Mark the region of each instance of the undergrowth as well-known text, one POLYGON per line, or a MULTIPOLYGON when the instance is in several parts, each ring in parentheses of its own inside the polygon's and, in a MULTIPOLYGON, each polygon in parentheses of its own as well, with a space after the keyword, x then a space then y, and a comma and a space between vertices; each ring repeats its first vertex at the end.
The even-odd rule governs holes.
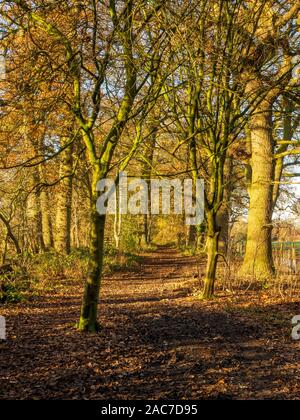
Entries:
MULTIPOLYGON (((5 266, 4 274, 0 274, 0 303, 4 304, 17 303, 26 300, 29 296, 33 297, 41 293, 48 292, 63 292, 71 282, 78 280, 84 280, 88 272, 89 253, 87 249, 82 248, 74 250, 68 255, 60 254, 54 251, 50 251, 40 254, 24 254, 5 266)), ((104 259, 104 266, 103 275, 107 276, 115 272, 125 270, 136 270, 139 265, 140 257, 130 252, 120 252, 110 246, 106 251, 104 259)))

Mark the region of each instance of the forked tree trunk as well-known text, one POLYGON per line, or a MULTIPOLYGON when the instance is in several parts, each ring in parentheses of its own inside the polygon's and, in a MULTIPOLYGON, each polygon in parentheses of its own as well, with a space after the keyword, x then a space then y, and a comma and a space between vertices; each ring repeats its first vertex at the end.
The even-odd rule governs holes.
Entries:
POLYGON ((250 201, 248 219, 248 228, 246 250, 245 257, 241 271, 241 275, 252 276, 258 279, 265 279, 271 277, 274 273, 274 267, 272 255, 272 182, 274 178, 274 166, 273 157, 274 147, 272 133, 272 117, 271 104, 264 102, 252 117, 250 127, 251 132, 252 162, 252 178, 250 188, 250 201))
POLYGON ((17 238, 13 232, 11 227, 10 225, 10 221, 1 211, 0 213, 0 220, 4 223, 6 230, 6 232, 3 241, 3 249, 2 260, 3 264, 5 262, 8 244, 8 240, 10 239, 14 245, 17 254, 21 254, 22 252, 19 242, 17 238))
POLYGON ((207 257, 206 272, 204 282, 204 288, 202 298, 206 300, 212 299, 214 296, 214 288, 215 284, 217 267, 218 259, 218 254, 219 230, 216 221, 216 216, 212 211, 207 213, 206 217, 207 219, 207 230, 206 249, 207 257))
MULTIPOLYGON (((283 141, 292 141, 294 134, 295 130, 293 126, 293 122, 292 115, 295 109, 295 106, 291 100, 283 96, 283 105, 285 112, 283 118, 283 141)), ((274 178, 275 184, 273 188, 273 212, 275 208, 280 194, 280 181, 281 181, 284 168, 284 157, 281 157, 277 159, 276 158, 274 174, 274 178)), ((287 152, 289 145, 285 144, 279 147, 276 153, 279 154, 287 152)))

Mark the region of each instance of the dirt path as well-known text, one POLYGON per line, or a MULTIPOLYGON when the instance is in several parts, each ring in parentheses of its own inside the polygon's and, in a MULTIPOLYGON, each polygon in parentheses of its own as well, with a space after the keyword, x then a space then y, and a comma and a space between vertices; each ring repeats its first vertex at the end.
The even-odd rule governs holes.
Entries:
POLYGON ((7 317, 8 331, 8 341, 0 343, 1 370, 0 375, 0 398, 35 399, 76 399, 80 398, 95 399, 180 399, 184 398, 207 399, 300 398, 300 342, 293 342, 290 337, 292 316, 300 314, 300 297, 296 296, 288 302, 270 297, 264 292, 248 292, 233 296, 220 296, 217 300, 208 303, 200 302, 192 293, 197 283, 197 270, 195 258, 179 256, 174 249, 161 248, 156 253, 144 257, 139 271, 115 274, 113 278, 104 280, 100 311, 101 333, 93 335, 79 334, 72 328, 78 316, 82 289, 82 283, 67 282, 59 293, 40 296, 27 303, 1 308, 0 314, 7 317))

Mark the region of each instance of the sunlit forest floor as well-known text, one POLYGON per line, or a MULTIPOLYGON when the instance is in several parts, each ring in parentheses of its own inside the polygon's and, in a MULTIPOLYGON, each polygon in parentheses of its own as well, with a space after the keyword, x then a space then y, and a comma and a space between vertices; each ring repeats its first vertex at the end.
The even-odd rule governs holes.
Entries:
POLYGON ((156 251, 143 257, 139 269, 115 273, 104 280, 100 309, 101 333, 92 335, 80 334, 73 328, 79 312, 82 290, 82 281, 63 281, 63 288, 42 293, 26 302, 3 307, 2 314, 7 317, 8 341, 0 343, 1 354, 0 397, 5 399, 208 399, 300 399, 300 343, 291 340, 291 318, 300 312, 300 296, 285 298, 263 290, 246 290, 234 293, 218 292, 216 300, 201 303, 195 292, 198 285, 196 258, 181 255, 174 249, 161 247, 156 251))

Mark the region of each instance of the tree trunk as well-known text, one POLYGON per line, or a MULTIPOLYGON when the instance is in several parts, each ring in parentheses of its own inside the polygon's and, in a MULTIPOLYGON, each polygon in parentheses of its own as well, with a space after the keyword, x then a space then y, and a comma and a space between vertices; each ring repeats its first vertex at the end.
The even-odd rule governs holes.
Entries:
POLYGON ((230 155, 226 160, 225 167, 225 172, 224 174, 226 183, 224 189, 224 194, 222 206, 220 208, 217 215, 217 223, 220 228, 219 245, 219 251, 226 257, 228 253, 229 239, 229 232, 230 210, 230 204, 232 192, 232 184, 231 180, 233 175, 232 176, 233 166, 233 159, 230 155))
POLYGON ((117 204, 116 214, 115 212, 114 219, 114 236, 116 249, 119 250, 120 246, 121 231, 122 223, 122 215, 120 211, 119 207, 117 204))
POLYGON ((250 188, 250 202, 248 218, 248 230, 247 237, 246 252, 241 272, 242 275, 253 276, 258 279, 266 279, 274 274, 274 267, 272 255, 272 182, 274 178, 274 167, 273 158, 274 146, 272 134, 272 117, 271 104, 264 102, 252 117, 250 127, 251 132, 252 162, 252 178, 250 188))
POLYGON ((74 243, 76 248, 79 249, 81 245, 80 243, 80 239, 79 232, 80 230, 78 212, 78 208, 77 204, 75 204, 74 209, 74 224, 73 228, 74 232, 74 243))
MULTIPOLYGON (((292 115, 295 109, 295 106, 292 101, 285 97, 283 97, 283 105, 285 112, 283 118, 283 141, 292 141, 294 133, 292 115)), ((274 212, 280 193, 281 188, 280 187, 280 181, 281 181, 284 168, 284 157, 276 159, 275 166, 274 175, 274 179, 275 183, 273 189, 273 210, 274 212)), ((287 144, 285 145, 281 145, 276 152, 278 154, 286 152, 290 146, 287 144)))
POLYGON ((49 198, 48 191, 44 189, 43 189, 40 194, 41 208, 42 224, 42 228, 43 240, 45 247, 46 250, 52 249, 54 244, 53 240, 53 236, 52 225, 49 209, 50 210, 49 202, 49 198))
MULTIPOLYGON (((57 202, 56 222, 55 237, 55 248, 59 253, 69 254, 71 249, 71 223, 72 201, 72 175, 73 171, 72 152, 72 147, 70 146, 61 153, 60 176, 61 180, 60 185, 60 189, 57 202)), ((61 145, 64 146, 65 142, 61 145)), ((69 142, 69 139, 65 140, 69 142)))
MULTIPOLYGON (((150 134, 142 149, 142 154, 143 158, 141 172, 142 176, 148 184, 148 188, 149 187, 153 169, 153 164, 155 152, 156 141, 159 124, 158 122, 159 118, 157 120, 153 115, 149 122, 149 130, 150 134)), ((141 242, 143 246, 151 244, 151 194, 148 190, 148 214, 143 215, 143 231, 141 237, 141 242)))
MULTIPOLYGON (((46 250, 53 248, 54 243, 53 239, 53 235, 52 224, 50 213, 50 207, 48 190, 46 188, 42 188, 40 192, 40 204, 41 210, 42 228, 43 242, 46 250)), ((41 182, 45 181, 44 180, 44 175, 43 168, 40 164, 39 169, 39 177, 41 182)))
POLYGON ((27 207, 28 223, 27 227, 30 240, 31 247, 33 252, 37 253, 41 251, 45 251, 45 246, 43 238, 42 213, 41 207, 40 192, 36 187, 40 184, 40 178, 38 168, 35 167, 33 170, 31 188, 32 186, 32 190, 28 198, 27 207))
POLYGON ((149 201, 148 199, 149 205, 149 213, 147 216, 146 214, 141 217, 143 217, 142 226, 141 244, 142 246, 146 246, 151 244, 151 238, 152 240, 151 231, 152 220, 151 213, 151 198, 149 193, 149 201))
POLYGON ((207 258, 206 273, 204 281, 204 288, 202 298, 206 300, 213 299, 214 295, 214 290, 216 275, 218 259, 218 250, 219 232, 216 221, 216 216, 212 211, 207 214, 207 235, 206 248, 207 258))
POLYGON ((5 236, 4 236, 2 244, 3 244, 2 247, 2 256, 1 261, 2 265, 4 265, 6 261, 7 252, 8 248, 8 242, 9 236, 7 232, 6 232, 5 236))
POLYGON ((188 225, 186 228, 186 247, 190 247, 194 249, 196 247, 197 231, 197 226, 192 225, 188 225))
POLYGON ((106 216, 99 214, 96 207, 98 196, 97 187, 97 183, 101 178, 98 171, 94 170, 93 178, 91 212, 91 221, 90 244, 89 253, 90 251, 89 271, 85 286, 80 318, 78 328, 81 331, 94 332, 99 330, 99 325, 97 321, 97 316, 98 302, 100 290, 102 272, 104 256, 104 244, 105 222, 106 216))

